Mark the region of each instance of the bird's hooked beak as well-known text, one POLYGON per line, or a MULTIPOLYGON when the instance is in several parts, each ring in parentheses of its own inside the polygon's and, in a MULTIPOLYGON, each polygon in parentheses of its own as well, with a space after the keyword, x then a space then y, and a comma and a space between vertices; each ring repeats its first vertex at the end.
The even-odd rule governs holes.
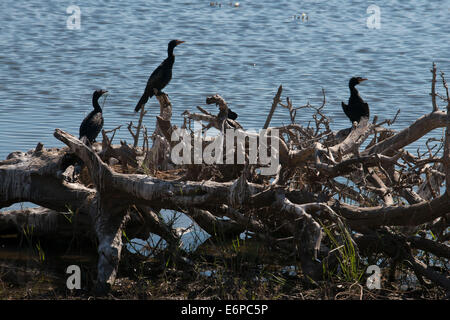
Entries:
POLYGON ((108 91, 106 90, 102 90, 101 93, 102 95, 108 93, 108 91))
POLYGON ((359 81, 359 83, 363 82, 369 79, 365 78, 360 78, 359 81))
POLYGON ((176 40, 176 45, 178 45, 183 43, 186 41, 176 40))

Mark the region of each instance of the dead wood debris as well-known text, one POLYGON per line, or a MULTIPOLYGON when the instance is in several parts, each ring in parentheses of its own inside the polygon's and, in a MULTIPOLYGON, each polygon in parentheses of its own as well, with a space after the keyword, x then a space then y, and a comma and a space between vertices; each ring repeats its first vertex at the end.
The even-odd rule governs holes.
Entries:
MULTIPOLYGON (((423 278, 450 291, 448 264, 449 255, 450 161, 450 122, 448 116, 450 101, 445 77, 441 74, 446 96, 437 94, 436 65, 432 66, 431 113, 424 115, 409 126, 398 132, 389 127, 397 117, 380 122, 363 120, 357 126, 332 132, 330 120, 325 114, 326 98, 323 90, 323 104, 319 107, 308 105, 296 108, 288 97, 282 104, 282 85, 277 92, 263 128, 279 130, 280 164, 273 176, 260 175, 259 166, 248 163, 250 143, 247 139, 241 147, 245 150, 245 164, 198 164, 178 165, 171 162, 171 151, 177 142, 170 140, 177 127, 171 123, 172 105, 166 93, 157 96, 161 108, 155 131, 150 136, 142 121, 147 112, 142 108, 137 127, 130 122, 127 128, 133 139, 133 146, 121 141, 119 145, 112 144, 115 134, 119 127, 103 134, 103 143, 89 147, 67 132, 56 128, 54 136, 68 146, 62 149, 46 149, 40 144, 28 153, 14 152, 0 163, 0 209, 22 201, 34 202, 42 208, 0 212, 0 234, 15 231, 19 233, 32 226, 39 235, 72 235, 70 229, 82 235, 92 231, 98 239, 98 288, 105 291, 114 282, 121 256, 123 230, 130 237, 148 238, 150 233, 158 234, 175 248, 179 247, 179 234, 160 218, 160 210, 167 209, 183 212, 212 236, 234 237, 245 231, 250 236, 271 243, 272 248, 298 257, 305 275, 318 282, 323 276, 324 263, 328 269, 340 251, 339 247, 353 243, 358 259, 367 259, 382 254, 391 264, 392 268, 400 264, 406 265, 422 282, 423 278), (60 163, 69 150, 83 161, 87 178, 69 179, 73 174, 61 170, 60 163), (414 155, 404 149, 436 128, 446 130, 441 140, 429 142, 414 155), (269 127, 272 116, 278 105, 289 112, 290 124, 278 127, 269 127), (313 121, 304 126, 297 110, 308 109, 314 112, 313 121), (440 271, 420 258, 431 253, 436 261, 445 261, 440 271), (437 97, 447 104, 439 110, 437 97)), ((240 123, 226 118, 227 102, 218 94, 207 98, 207 105, 215 104, 220 108, 208 111, 203 107, 198 107, 199 113, 183 112, 184 122, 180 127, 188 129, 192 138, 213 128, 223 132, 228 128, 244 129, 240 123), (192 125, 193 120, 205 123, 197 133, 192 125)), ((201 143, 203 147, 214 141, 217 137, 206 137, 201 143)), ((275 142, 269 139, 269 147, 275 142)))

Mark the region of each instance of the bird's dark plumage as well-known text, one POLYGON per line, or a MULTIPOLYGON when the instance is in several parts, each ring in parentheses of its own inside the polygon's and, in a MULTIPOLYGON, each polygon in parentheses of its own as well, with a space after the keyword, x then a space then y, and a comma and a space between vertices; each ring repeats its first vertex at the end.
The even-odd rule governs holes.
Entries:
POLYGON ((351 94, 347 105, 342 101, 342 108, 345 113, 352 123, 355 121, 359 123, 361 117, 369 117, 370 113, 368 104, 361 98, 358 91, 355 86, 368 79, 358 77, 354 77, 350 79, 349 84, 350 92, 351 94))
POLYGON ((236 120, 238 116, 238 114, 232 111, 232 110, 228 108, 228 113, 227 117, 232 120, 236 120))
POLYGON ((168 56, 152 73, 148 81, 144 92, 140 99, 135 108, 135 112, 139 111, 147 102, 154 94, 154 88, 159 92, 169 83, 172 77, 172 71, 173 65, 175 61, 175 57, 173 53, 174 48, 185 41, 173 40, 168 43, 168 56))
POLYGON ((93 92, 92 102, 94 110, 88 114, 88 115, 82 122, 79 129, 79 139, 87 139, 88 143, 93 143, 103 127, 104 121, 101 108, 98 102, 98 98, 108 91, 104 90, 97 90, 93 92))

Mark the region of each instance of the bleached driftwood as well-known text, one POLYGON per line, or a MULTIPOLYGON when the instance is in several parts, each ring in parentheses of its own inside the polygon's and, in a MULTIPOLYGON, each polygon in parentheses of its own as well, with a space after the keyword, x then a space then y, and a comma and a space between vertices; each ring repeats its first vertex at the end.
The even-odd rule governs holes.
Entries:
MULTIPOLYGON (((0 163, 0 208, 19 202, 30 201, 43 208, 0 212, 0 233, 22 230, 33 225, 38 235, 67 234, 73 225, 67 222, 74 214, 82 231, 90 230, 97 236, 99 257, 97 287, 104 292, 114 282, 121 257, 123 231, 130 235, 144 239, 151 233, 159 234, 174 248, 178 246, 179 235, 161 220, 157 213, 164 208, 183 212, 212 236, 234 237, 246 232, 298 257, 305 275, 316 280, 323 276, 323 267, 330 267, 330 256, 337 254, 323 230, 324 225, 337 234, 339 239, 351 234, 356 247, 365 251, 378 250, 389 257, 406 261, 413 272, 449 290, 448 274, 437 274, 410 252, 410 248, 419 248, 448 260, 448 233, 450 206, 450 133, 447 96, 447 111, 438 110, 433 101, 433 111, 399 132, 384 127, 384 123, 361 121, 357 126, 337 132, 331 131, 322 107, 316 108, 315 127, 295 123, 296 110, 289 99, 286 107, 290 113, 292 124, 279 127, 280 165, 273 176, 259 176, 255 165, 201 164, 193 171, 193 165, 177 165, 171 163, 170 152, 174 145, 170 138, 176 127, 171 123, 172 106, 166 94, 156 96, 161 106, 155 132, 149 137, 146 129, 130 130, 134 140, 133 147, 123 142, 117 147, 104 131, 101 151, 97 151, 63 130, 55 129, 54 136, 69 147, 62 149, 46 149, 41 145, 27 153, 16 152, 0 163), (82 160, 89 173, 89 184, 70 180, 60 167, 61 160, 69 150, 82 160), (446 133, 437 152, 431 148, 415 156, 402 149, 436 128, 446 128, 446 133), (390 228, 396 226, 433 231, 436 241, 401 233, 390 228), (168 168, 179 170, 176 176, 169 175, 168 168), (361 146, 370 136, 369 144, 363 151, 361 146), (137 142, 141 134, 143 138, 142 149, 137 142), (348 184, 337 181, 338 177, 346 179, 348 184), (445 192, 441 193, 440 188, 445 181, 445 192), (151 174, 141 168, 143 162, 151 174), (118 162, 121 166, 109 165, 118 162)), ((185 122, 199 119, 208 123, 203 129, 216 128, 221 131, 227 126, 243 130, 241 125, 226 118, 227 104, 218 94, 207 98, 207 104, 218 104, 219 112, 216 116, 200 107, 201 114, 185 112, 185 122)), ((280 85, 271 110, 280 104, 282 89, 280 85)), ((248 143, 244 143, 246 158, 250 152, 248 143)), ((146 112, 141 112, 140 124, 146 112)))

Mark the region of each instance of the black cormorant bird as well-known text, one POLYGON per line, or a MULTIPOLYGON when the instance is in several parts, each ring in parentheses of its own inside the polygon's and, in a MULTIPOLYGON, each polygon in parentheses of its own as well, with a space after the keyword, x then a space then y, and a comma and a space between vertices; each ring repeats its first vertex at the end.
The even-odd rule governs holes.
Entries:
POLYGON ((91 144, 93 143, 103 127, 104 121, 101 108, 97 100, 104 94, 109 91, 103 90, 97 90, 93 92, 92 102, 94 109, 82 122, 79 129, 79 140, 87 139, 91 144))
POLYGON ((154 89, 157 89, 159 93, 170 81, 172 77, 172 71, 173 65, 175 61, 175 57, 173 53, 174 48, 178 45, 185 42, 178 40, 171 40, 168 45, 168 56, 153 72, 150 77, 148 81, 144 92, 136 106, 135 109, 136 112, 140 110, 143 105, 145 105, 149 98, 151 98, 154 94, 154 89))
POLYGON ((342 108, 345 113, 352 123, 356 121, 359 123, 361 117, 369 117, 369 107, 367 103, 361 98, 355 86, 368 79, 364 78, 358 77, 352 77, 349 82, 349 86, 351 94, 347 105, 342 101, 342 108))

